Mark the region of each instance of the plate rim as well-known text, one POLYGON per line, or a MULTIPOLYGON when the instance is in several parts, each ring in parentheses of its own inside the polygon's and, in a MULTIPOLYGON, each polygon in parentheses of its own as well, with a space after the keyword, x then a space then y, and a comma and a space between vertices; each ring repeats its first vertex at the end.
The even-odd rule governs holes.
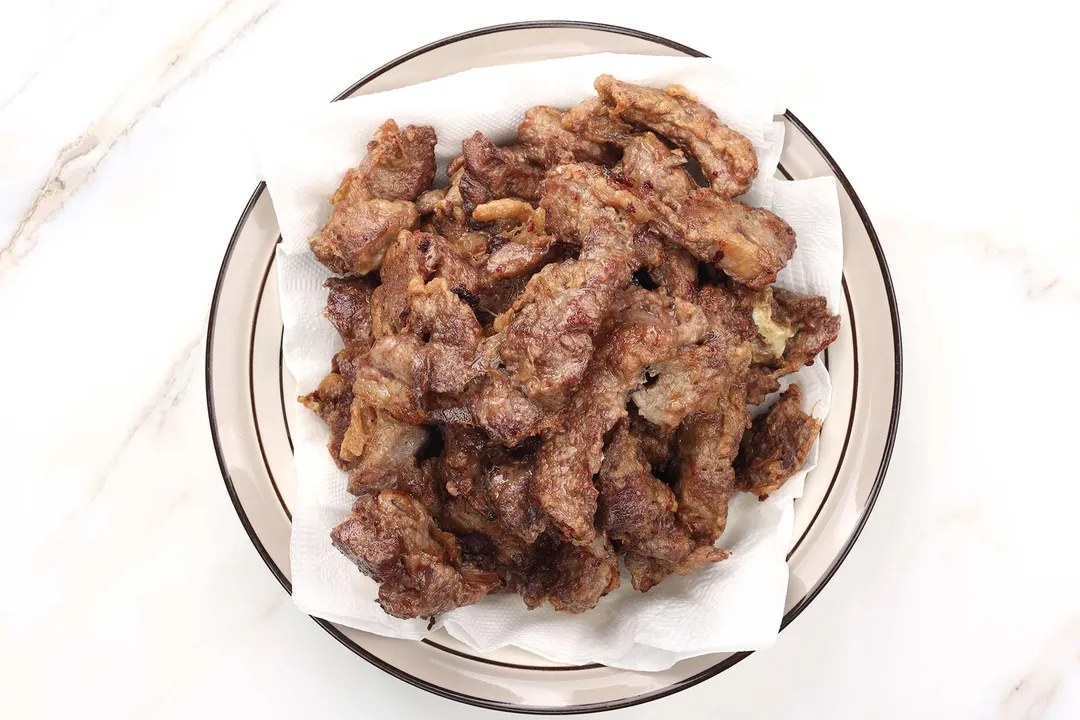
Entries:
MULTIPOLYGON (((820 154, 848 195, 867 233, 881 273, 892 326, 894 359, 893 401, 881 460, 861 516, 843 547, 816 584, 782 619, 780 632, 801 614, 833 578, 859 538, 876 504, 890 463, 898 429, 902 399, 903 356, 900 318, 892 277, 876 231, 862 202, 845 174, 825 147, 797 116, 787 109, 783 116, 797 128, 820 154)), ((526 706, 479 698, 432 684, 395 667, 356 644, 329 621, 309 616, 346 648, 392 676, 428 692, 468 705, 507 712, 543 715, 585 714, 631 707, 672 695, 721 673, 751 655, 754 651, 737 652, 704 670, 660 690, 619 700, 560 707, 526 706)), ((250 197, 235 226, 221 264, 215 285, 207 325, 204 379, 211 438, 220 471, 229 497, 249 539, 272 574, 291 596, 291 583, 271 557, 250 522, 232 481, 223 452, 218 429, 213 394, 213 363, 214 333, 220 296, 235 247, 253 209, 267 186, 261 180, 250 197)), ((333 98, 332 102, 347 98, 363 86, 392 69, 427 52, 458 42, 495 33, 520 30, 566 28, 604 32, 643 39, 680 51, 691 57, 709 57, 702 52, 661 36, 630 28, 602 23, 560 20, 540 20, 485 26, 436 40, 399 56, 367 74, 333 98)))

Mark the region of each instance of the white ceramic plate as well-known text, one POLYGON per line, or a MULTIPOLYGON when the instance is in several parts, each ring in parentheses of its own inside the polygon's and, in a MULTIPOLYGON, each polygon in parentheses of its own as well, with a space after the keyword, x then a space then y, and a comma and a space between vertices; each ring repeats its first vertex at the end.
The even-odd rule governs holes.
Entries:
MULTIPOLYGON (((838 184, 845 239, 843 330, 825 355, 834 386, 833 406, 822 431, 819 466, 807 477, 804 496, 796 502, 795 532, 788 558, 790 575, 784 627, 808 605, 836 571, 860 533, 884 480, 899 417, 901 381, 901 345, 899 319, 887 266, 869 218, 845 175, 805 126, 790 111, 780 118, 788 126, 779 172, 790 179, 833 176, 838 184)), ((289 427, 297 406, 292 380, 281 365, 281 328, 273 254, 280 234, 266 186, 259 184, 243 211, 225 255, 212 302, 207 340, 206 385, 211 432, 226 487, 252 543, 286 591, 290 591, 290 507, 296 488, 289 427)), ((663 672, 643 673, 597 666, 566 667, 511 648, 480 656, 442 632, 422 642, 383 638, 315 618, 330 635, 368 661, 407 682, 458 701, 497 709, 550 714, 607 710, 649 701, 678 691, 720 673, 750 653, 717 654, 686 660, 663 672)), ((395 88, 478 67, 599 52, 702 56, 699 52, 659 37, 619 27, 567 22, 542 22, 485 28, 449 38, 411 52, 363 78, 335 99, 395 88)))

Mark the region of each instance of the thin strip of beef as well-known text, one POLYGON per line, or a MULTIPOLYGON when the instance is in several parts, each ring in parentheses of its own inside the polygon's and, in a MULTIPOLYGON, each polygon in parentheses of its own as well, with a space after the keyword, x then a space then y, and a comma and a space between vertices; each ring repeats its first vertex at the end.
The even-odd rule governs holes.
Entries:
POLYGON ((334 358, 331 372, 323 379, 315 391, 298 399, 301 403, 320 416, 328 425, 330 432, 328 451, 340 469, 349 469, 357 459, 348 446, 342 447, 351 419, 351 408, 353 397, 352 385, 355 379, 355 362, 366 354, 372 343, 371 299, 374 285, 366 278, 329 278, 324 285, 328 290, 327 306, 323 312, 337 330, 345 346, 334 358))
POLYGON ((507 590, 518 591, 535 562, 530 545, 543 529, 542 520, 529 501, 526 492, 532 469, 532 457, 513 457, 478 430, 450 426, 444 429, 444 448, 441 456, 427 462, 446 491, 446 498, 437 516, 440 526, 463 538, 470 557, 475 563, 498 574, 507 590))
POLYGON ((560 119, 563 129, 589 141, 601 144, 608 143, 623 148, 631 139, 634 129, 614 115, 611 108, 599 97, 585 99, 566 112, 560 119))
POLYGON ((675 489, 679 504, 677 516, 697 540, 712 544, 722 535, 726 526, 729 500, 734 488, 735 479, 732 464, 737 454, 743 434, 748 426, 749 417, 745 402, 745 388, 741 383, 728 387, 714 409, 688 417, 680 428, 678 440, 680 463, 675 489))
POLYGON ((597 492, 591 480, 600 468, 604 436, 626 414, 627 396, 642 383, 644 368, 673 356, 682 346, 699 341, 706 329, 705 317, 696 306, 652 292, 631 288, 624 293, 620 309, 610 317, 584 378, 563 415, 566 421, 546 434, 538 453, 532 488, 533 498, 563 535, 576 544, 589 544, 597 537, 594 521, 597 492))
POLYGON ((802 467, 821 429, 821 422, 801 410, 802 390, 792 383, 776 403, 764 414, 755 419, 750 430, 743 439, 740 453, 736 462, 736 483, 739 490, 757 495, 762 501, 775 492, 802 467))
POLYGON ((631 124, 643 125, 679 144, 696 157, 714 191, 730 199, 747 191, 758 171, 757 158, 751 143, 746 137, 724 125, 713 111, 700 103, 686 88, 674 84, 662 90, 625 83, 605 74, 595 79, 594 86, 600 97, 609 107, 612 115, 631 124))
POLYGON ((368 144, 367 153, 354 173, 355 192, 361 197, 389 200, 414 200, 432 184, 436 169, 434 150, 437 140, 435 131, 429 126, 419 126, 409 125, 402 131, 395 121, 391 119, 384 122, 376 132, 375 139, 368 144))
POLYGON ((675 457, 676 447, 676 438, 674 430, 666 430, 654 425, 643 418, 634 406, 629 407, 629 432, 638 446, 644 453, 654 473, 660 475, 666 472, 675 457))
POLYGON ((618 588, 620 583, 618 561, 610 542, 601 534, 588 544, 578 545, 566 542, 551 532, 538 539, 536 551, 537 561, 520 591, 526 606, 536 608, 546 600, 557 610, 578 614, 596 606, 600 598, 618 588))
POLYGON ((438 529, 422 504, 408 495, 393 490, 361 495, 355 502, 350 515, 331 532, 332 543, 365 574, 380 583, 378 604, 390 615, 402 618, 431 617, 455 608, 475 603, 497 584, 498 578, 492 573, 471 570, 461 565, 456 541, 453 536, 438 529))
POLYGON ((310 238, 309 243, 317 259, 335 273, 352 273, 363 275, 379 268, 386 250, 401 230, 415 227, 421 215, 412 201, 433 182, 435 168, 434 149, 436 138, 433 128, 410 126, 401 132, 394 120, 388 120, 379 129, 359 167, 348 171, 331 200, 334 208, 324 228, 310 238))
POLYGON ((363 275, 379 268, 386 250, 400 231, 414 228, 419 220, 419 215, 414 204, 408 201, 366 200, 353 204, 335 194, 335 207, 326 225, 315 235, 310 238, 309 244, 316 258, 333 272, 340 274, 353 273, 363 275))
POLYGON ((699 261, 687 251, 679 247, 665 246, 662 251, 662 260, 660 264, 649 270, 649 278, 669 295, 688 301, 694 301, 697 294, 699 261))
POLYGON ((462 142, 462 153, 464 160, 464 173, 460 180, 460 189, 466 212, 470 214, 476 206, 496 199, 512 197, 534 201, 540 198, 540 185, 544 173, 543 169, 530 163, 520 147, 501 148, 495 145, 479 131, 462 142))
POLYGON ((715 265, 741 283, 760 288, 771 282, 792 256, 795 246, 794 233, 786 223, 771 212, 728 199, 708 189, 697 188, 683 166, 686 160, 681 152, 669 148, 650 132, 635 137, 627 145, 622 159, 613 171, 648 207, 654 227, 670 242, 680 245, 697 259, 715 265))
POLYGON ((676 519, 674 511, 678 504, 672 491, 652 474, 649 460, 630 432, 625 420, 617 428, 605 451, 602 465, 596 482, 599 492, 599 522, 601 527, 622 552, 649 559, 648 563, 628 562, 634 588, 645 593, 670 572, 687 574, 701 565, 725 559, 729 554, 706 543, 695 542, 686 529, 676 519))
POLYGON ((475 220, 486 222, 502 221, 512 223, 513 227, 499 233, 493 240, 491 251, 486 260, 484 267, 486 278, 489 285, 536 272, 553 258, 556 239, 545 233, 545 215, 543 210, 535 210, 531 205, 520 200, 507 198, 492 201, 476 207, 472 215, 475 220))
POLYGON ((372 345, 373 339, 371 303, 375 285, 369 278, 330 278, 323 284, 328 290, 327 304, 324 313, 338 332, 343 342, 347 347, 368 349, 372 345))
POLYGON ((350 408, 353 400, 352 382, 337 372, 332 372, 324 377, 315 391, 297 398, 304 406, 321 417, 328 427, 330 435, 327 445, 328 451, 337 466, 343 470, 348 469, 355 458, 344 459, 341 454, 342 441, 349 427, 351 420, 350 408))
POLYGON ((532 162, 546 168, 570 162, 589 162, 602 163, 606 160, 603 146, 565 129, 562 123, 565 111, 549 106, 537 106, 525 111, 523 120, 518 127, 518 139, 528 159, 532 162))
POLYGON ((457 395, 480 374, 473 361, 483 332, 471 308, 452 291, 446 279, 439 277, 426 283, 419 277, 414 277, 405 292, 406 310, 402 332, 380 336, 367 355, 357 363, 353 394, 370 406, 385 409, 401 421, 417 424, 426 421, 429 394, 457 395))
POLYGON ((796 245, 794 232, 788 224, 770 211, 727 199, 708 189, 700 188, 680 199, 672 199, 650 206, 655 210, 653 224, 665 239, 680 245, 701 261, 713 264, 736 281, 751 288, 762 288, 774 281, 777 274, 792 257, 796 245))
POLYGON ((489 380, 477 399, 475 415, 482 426, 506 445, 515 445, 557 420, 556 413, 565 406, 584 375, 594 349, 594 338, 620 290, 630 282, 633 260, 628 249, 629 239, 621 236, 617 227, 605 218, 594 223, 585 237, 586 246, 580 258, 546 266, 530 280, 522 295, 506 313, 494 321, 496 334, 483 342, 478 360, 489 380))
MULTIPOLYGON (((428 440, 429 432, 427 428, 399 421, 385 410, 375 408, 358 399, 350 405, 349 423, 341 443, 341 457, 348 462, 349 475, 347 491, 355 495, 373 489, 396 489, 399 482, 423 482, 414 477, 418 469, 417 454, 428 440)), ((418 497, 428 498, 429 492, 422 492, 418 497)))
POLYGON ((376 338, 399 333, 406 329, 410 310, 410 288, 417 279, 425 283, 437 277, 445 280, 450 291, 461 297, 470 298, 476 295, 484 283, 483 275, 446 239, 437 234, 422 232, 401 233, 389 249, 380 272, 381 283, 373 292, 371 307, 373 331, 376 338))
POLYGON ((540 207, 545 211, 545 227, 547 232, 556 236, 560 241, 581 246, 594 224, 601 220, 616 227, 619 233, 628 238, 633 237, 636 230, 652 218, 643 201, 624 186, 616 182, 604 168, 590 163, 560 165, 549 172, 543 183, 540 207))
POLYGON ((814 362, 815 357, 838 337, 841 321, 840 317, 829 311, 825 297, 804 295, 777 288, 766 288, 759 293, 743 293, 743 304, 747 307, 757 330, 753 347, 753 359, 748 386, 748 403, 759 404, 766 395, 779 389, 779 378, 814 362))
POLYGON ((657 426, 672 432, 687 416, 697 412, 707 412, 730 386, 744 384, 751 361, 752 326, 736 308, 737 301, 719 286, 706 286, 701 289, 697 301, 708 317, 709 329, 701 344, 684 347, 673 358, 649 367, 649 373, 655 377, 655 382, 633 393, 632 397, 642 417, 657 426))
POLYGON ((687 159, 680 150, 672 150, 650 131, 632 137, 625 147, 621 160, 613 169, 613 174, 624 177, 636 185, 653 191, 660 200, 684 198, 698 187, 684 168, 687 159))

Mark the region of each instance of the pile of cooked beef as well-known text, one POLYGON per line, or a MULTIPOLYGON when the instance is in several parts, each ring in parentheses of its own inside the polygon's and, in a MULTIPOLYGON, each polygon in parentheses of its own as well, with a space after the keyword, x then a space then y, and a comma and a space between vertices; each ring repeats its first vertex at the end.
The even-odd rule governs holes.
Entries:
POLYGON ((821 425, 800 409, 801 391, 793 384, 775 405, 751 424, 748 408, 779 388, 779 378, 808 363, 837 336, 840 322, 823 300, 769 287, 795 251, 795 233, 780 217, 738 201, 758 172, 753 146, 683 88, 647 89, 603 75, 594 82, 598 95, 568 110, 539 106, 526 111, 516 143, 498 147, 479 132, 462 142, 462 153, 447 167, 448 185, 436 188, 435 130, 385 121, 358 167, 347 172, 333 198, 330 220, 309 242, 314 253, 332 272, 326 314, 345 343, 317 390, 302 399, 330 428, 329 450, 357 499, 351 513, 331 534, 334 545, 380 584, 379 603, 397 617, 428 617, 475 602, 489 592, 517 592, 531 609, 547 601, 557 609, 581 613, 619 585, 621 556, 636 589, 645 592, 672 573, 684 574, 728 556, 714 545, 725 529, 729 499, 736 489, 766 498, 801 467, 821 425))

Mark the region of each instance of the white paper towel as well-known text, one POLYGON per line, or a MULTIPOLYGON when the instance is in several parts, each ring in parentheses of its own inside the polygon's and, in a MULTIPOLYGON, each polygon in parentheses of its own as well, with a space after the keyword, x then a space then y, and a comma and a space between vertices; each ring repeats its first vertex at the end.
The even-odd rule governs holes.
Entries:
MULTIPOLYGON (((772 178, 783 146, 783 124, 773 122, 773 96, 759 81, 737 76, 712 60, 602 54, 474 70, 410 87, 282 114, 257 126, 253 133, 255 154, 269 188, 282 233, 277 257, 284 339, 284 360, 302 394, 315 389, 341 342, 324 316, 326 269, 311 255, 306 240, 327 221, 330 198, 345 171, 359 162, 374 131, 386 119, 433 126, 438 134, 437 157, 441 170, 460 150, 460 141, 479 129, 496 142, 511 141, 525 109, 538 104, 568 107, 593 94, 592 80, 601 73, 655 87, 680 82, 753 143, 760 162, 760 173, 744 200, 774 210, 796 230, 798 249, 777 284, 796 291, 824 295, 834 311, 839 309, 843 241, 835 183, 830 177, 792 183, 772 178)), ((595 662, 636 670, 661 670, 684 658, 713 652, 758 649, 774 642, 783 612, 788 575, 785 559, 793 528, 793 499, 801 495, 804 475, 816 462, 816 447, 805 469, 765 502, 739 493, 732 501, 727 529, 719 544, 731 550, 730 558, 684 577, 672 576, 646 594, 634 592, 624 574, 623 586, 582 616, 557 613, 547 606, 529 612, 516 595, 492 596, 439 617, 436 624, 481 653, 512 644, 555 661, 577 664, 595 662)), ((388 617, 374 601, 378 587, 330 545, 329 532, 348 514, 353 498, 345 490, 347 475, 336 468, 326 450, 327 428, 313 413, 301 411, 293 434, 298 484, 291 545, 293 599, 302 610, 316 616, 381 635, 418 639, 428 635, 427 622, 388 617)), ((831 385, 820 362, 797 373, 806 408, 822 419, 829 410, 831 385)))

